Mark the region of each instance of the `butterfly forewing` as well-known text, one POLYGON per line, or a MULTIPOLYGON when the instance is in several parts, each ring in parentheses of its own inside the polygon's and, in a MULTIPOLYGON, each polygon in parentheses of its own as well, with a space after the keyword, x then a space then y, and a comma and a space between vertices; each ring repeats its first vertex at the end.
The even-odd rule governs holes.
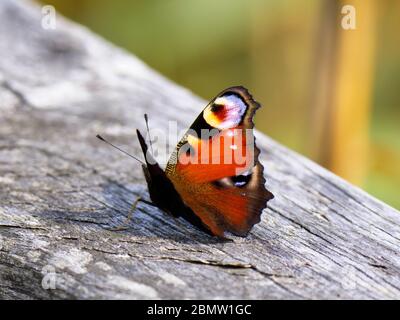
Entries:
POLYGON ((166 174, 171 181, 184 202, 215 235, 223 236, 224 232, 228 231, 241 236, 246 235, 255 223, 260 222, 260 216, 267 203, 274 196, 264 187, 263 167, 258 159, 259 151, 255 144, 255 139, 253 135, 253 117, 255 112, 260 106, 243 87, 232 87, 223 91, 209 103, 194 122, 177 146, 167 165, 166 174))

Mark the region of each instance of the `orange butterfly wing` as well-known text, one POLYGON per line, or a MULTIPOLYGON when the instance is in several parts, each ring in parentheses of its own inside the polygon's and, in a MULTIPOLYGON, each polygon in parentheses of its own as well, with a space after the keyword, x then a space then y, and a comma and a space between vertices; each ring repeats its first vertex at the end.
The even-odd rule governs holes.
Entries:
POLYGON ((166 174, 185 203, 215 235, 223 236, 225 231, 244 237, 260 219, 261 214, 267 203, 274 196, 264 187, 263 167, 258 160, 259 149, 256 147, 252 130, 254 126, 252 119, 256 109, 261 106, 255 101, 244 87, 232 87, 223 91, 209 103, 192 125, 179 143, 167 165, 166 174), (202 133, 206 128, 211 134, 203 136, 202 133))

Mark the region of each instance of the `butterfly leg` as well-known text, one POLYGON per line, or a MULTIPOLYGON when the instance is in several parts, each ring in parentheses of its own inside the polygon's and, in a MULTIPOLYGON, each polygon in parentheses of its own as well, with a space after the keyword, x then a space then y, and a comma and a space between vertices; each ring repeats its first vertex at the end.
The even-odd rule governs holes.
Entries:
POLYGON ((150 201, 140 198, 139 201, 151 206, 156 207, 154 208, 159 208, 159 206, 158 206, 154 203, 150 201))
POLYGON ((133 214, 133 213, 135 210, 139 201, 142 201, 142 198, 139 196, 133 203, 129 211, 125 221, 122 225, 118 226, 119 227, 112 228, 109 230, 116 231, 120 231, 129 229, 129 224, 132 218, 133 214))

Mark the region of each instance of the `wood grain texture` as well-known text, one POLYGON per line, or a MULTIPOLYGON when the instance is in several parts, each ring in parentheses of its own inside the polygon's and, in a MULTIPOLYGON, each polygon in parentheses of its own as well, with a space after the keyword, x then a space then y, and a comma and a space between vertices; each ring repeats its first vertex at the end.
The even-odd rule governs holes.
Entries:
POLYGON ((181 128, 188 126, 202 108, 205 102, 156 73, 136 58, 110 44, 83 28, 58 17, 56 30, 41 29, 41 8, 26 1, 2 0, 0 6, 0 296, 5 299, 38 298, 134 298, 170 298, 305 299, 327 298, 400 299, 400 213, 301 156, 289 150, 261 134, 257 138, 268 187, 276 195, 260 222, 246 239, 235 238, 230 242, 221 242, 200 232, 182 220, 175 220, 154 207, 140 203, 127 230, 119 232, 110 230, 124 221, 130 206, 138 195, 148 199, 145 182, 140 166, 131 159, 114 152, 94 137, 99 132, 138 156, 139 148, 134 132, 135 127, 144 128, 142 113, 147 112, 153 127, 164 127, 172 120, 178 120, 181 128), (55 289, 46 289, 50 272, 55 271, 55 289))

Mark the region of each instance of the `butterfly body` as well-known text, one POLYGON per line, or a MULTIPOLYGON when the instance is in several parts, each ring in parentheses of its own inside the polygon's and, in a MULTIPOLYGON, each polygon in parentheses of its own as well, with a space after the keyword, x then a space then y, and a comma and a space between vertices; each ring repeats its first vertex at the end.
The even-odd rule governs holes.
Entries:
POLYGON ((255 145, 252 120, 255 112, 260 106, 243 87, 231 87, 223 91, 214 98, 199 115, 178 144, 167 165, 164 172, 149 152, 143 136, 137 131, 140 144, 146 160, 143 169, 147 183, 151 200, 161 209, 171 214, 175 217, 182 217, 205 232, 223 238, 226 231, 239 236, 246 236, 253 226, 260 221, 260 216, 267 203, 274 196, 264 187, 263 167, 258 158, 259 150, 255 145))

